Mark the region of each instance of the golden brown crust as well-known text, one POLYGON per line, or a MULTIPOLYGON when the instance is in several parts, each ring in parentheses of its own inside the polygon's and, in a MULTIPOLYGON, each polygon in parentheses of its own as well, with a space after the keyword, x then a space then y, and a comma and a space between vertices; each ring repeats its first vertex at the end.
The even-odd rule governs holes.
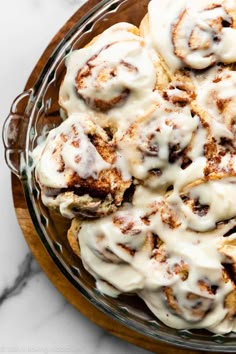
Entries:
POLYGON ((78 237, 78 233, 81 226, 81 220, 77 218, 74 218, 72 221, 71 225, 67 232, 67 238, 70 245, 70 246, 75 254, 79 257, 81 256, 80 249, 80 247, 78 237))
POLYGON ((140 23, 139 29, 140 33, 141 36, 145 38, 149 33, 149 16, 147 12, 146 14, 143 18, 140 23))
MULTIPOLYGON (((140 31, 138 27, 132 24, 128 23, 127 22, 128 26, 124 27, 124 24, 122 23, 121 22, 120 26, 116 25, 115 31, 126 30, 131 33, 138 36, 140 35, 140 31)), ((91 46, 100 38, 101 34, 99 34, 94 37, 93 37, 91 41, 85 45, 85 48, 91 46)))
MULTIPOLYGON (((155 66, 157 78, 156 85, 156 90, 161 90, 165 89, 172 80, 173 76, 171 72, 167 66, 164 60, 160 55, 158 52, 157 57, 159 57, 155 61, 155 66)), ((139 27, 140 31, 140 35, 145 38, 146 38, 149 33, 149 16, 147 13, 142 20, 139 27)))
MULTIPOLYGON (((236 236, 234 236, 235 234, 230 235, 232 236, 222 238, 220 242, 219 243, 218 248, 219 252, 223 254, 224 256, 228 257, 231 261, 232 262, 236 264, 236 236)), ((236 279, 235 280, 236 282, 236 279)))
POLYGON ((233 264, 234 272, 234 279, 231 279, 232 273, 230 276, 229 272, 224 269, 222 273, 223 281, 226 283, 230 282, 233 288, 233 290, 229 292, 227 296, 225 298, 224 305, 226 309, 227 307, 228 312, 226 316, 226 319, 231 320, 236 316, 236 270, 233 264))
POLYGON ((228 310, 228 312, 226 318, 230 320, 232 320, 236 315, 236 288, 226 296, 225 301, 225 306, 228 310))

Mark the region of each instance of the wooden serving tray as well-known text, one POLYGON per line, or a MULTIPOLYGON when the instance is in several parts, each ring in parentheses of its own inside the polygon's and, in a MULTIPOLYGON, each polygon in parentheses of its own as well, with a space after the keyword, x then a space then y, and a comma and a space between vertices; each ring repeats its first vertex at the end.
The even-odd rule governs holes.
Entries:
MULTIPOLYGON (((22 231, 32 253, 47 276, 63 296, 81 313, 92 321, 112 334, 120 338, 158 354, 168 354, 207 353, 202 351, 193 351, 181 349, 151 339, 141 334, 135 332, 116 321, 112 319, 96 308, 82 296, 76 288, 68 281, 55 264, 47 252, 37 234, 26 206, 21 183, 16 176, 12 174, 12 189, 15 211, 22 231)), ((38 77, 41 71, 55 47, 76 22, 92 7, 99 3, 99 0, 89 0, 73 15, 52 40, 39 60, 35 67, 26 84, 25 90, 31 88, 38 77)))

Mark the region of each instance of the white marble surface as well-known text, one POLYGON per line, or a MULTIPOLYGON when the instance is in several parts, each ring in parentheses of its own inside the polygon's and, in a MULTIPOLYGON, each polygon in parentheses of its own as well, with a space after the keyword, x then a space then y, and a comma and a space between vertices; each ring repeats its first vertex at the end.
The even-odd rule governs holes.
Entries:
MULTIPOLYGON (((26 244, 15 215, 12 200, 10 180, 10 173, 4 162, 4 153, 2 143, 0 143, 1 164, 0 185, 0 227, 1 233, 0 262, 0 353, 64 353, 103 354, 130 353, 143 354, 148 352, 120 340, 103 331, 81 315, 62 297, 49 281, 33 259, 26 244)), ((12 101, 22 90, 27 79, 37 60, 52 37, 81 4, 82 0, 2 0, 0 15, 0 46, 1 50, 0 63, 0 128, 2 128, 3 122, 8 113, 12 101)))

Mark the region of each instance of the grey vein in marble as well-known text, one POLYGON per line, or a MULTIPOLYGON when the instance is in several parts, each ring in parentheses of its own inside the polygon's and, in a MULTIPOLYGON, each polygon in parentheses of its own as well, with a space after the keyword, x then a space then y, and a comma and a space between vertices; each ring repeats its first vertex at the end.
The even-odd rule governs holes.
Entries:
POLYGON ((18 270, 18 274, 14 280, 13 281, 12 285, 5 288, 0 294, 0 307, 7 300, 12 297, 17 295, 20 294, 23 289, 27 284, 30 279, 35 275, 40 272, 40 268, 39 268, 34 260, 33 256, 29 253, 25 256, 25 257, 23 261, 20 265, 18 270))

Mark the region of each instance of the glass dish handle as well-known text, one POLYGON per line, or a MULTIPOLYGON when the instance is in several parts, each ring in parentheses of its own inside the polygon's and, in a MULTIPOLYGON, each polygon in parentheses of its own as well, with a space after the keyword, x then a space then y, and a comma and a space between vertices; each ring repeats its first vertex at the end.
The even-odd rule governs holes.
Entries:
POLYGON ((26 146, 26 138, 28 129, 29 117, 29 109, 28 105, 29 101, 32 91, 28 90, 19 95, 14 101, 11 107, 10 112, 4 124, 3 129, 3 139, 5 150, 5 159, 7 164, 12 172, 19 178, 21 178, 21 173, 22 159, 24 159, 26 146))

